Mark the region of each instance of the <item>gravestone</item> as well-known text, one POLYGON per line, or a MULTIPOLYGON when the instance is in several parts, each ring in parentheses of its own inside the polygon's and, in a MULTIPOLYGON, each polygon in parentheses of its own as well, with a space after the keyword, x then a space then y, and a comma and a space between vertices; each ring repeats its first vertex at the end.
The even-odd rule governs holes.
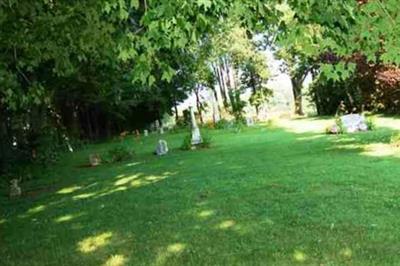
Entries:
POLYGON ((250 127, 254 126, 254 119, 251 117, 246 117, 246 124, 249 128, 250 127))
POLYGON ((10 198, 13 198, 21 196, 22 192, 20 186, 19 188, 18 181, 19 183, 18 179, 12 179, 10 182, 10 192, 9 194, 10 198))
POLYGON ((160 127, 159 132, 162 136, 164 133, 164 128, 162 127, 160 127))
POLYGON ((97 154, 90 154, 89 159, 90 166, 95 167, 101 164, 101 159, 99 155, 97 154))
POLYGON ((191 121, 192 135, 191 140, 191 144, 193 145, 197 145, 202 143, 202 139, 199 128, 198 128, 194 112, 192 107, 190 107, 191 121))
POLYGON ((148 130, 144 130, 144 136, 147 137, 148 137, 148 130))
POLYGON ((358 114, 348 114, 350 115, 345 115, 341 117, 341 121, 344 129, 345 129, 346 132, 351 133, 362 131, 367 131, 368 129, 365 119, 362 115, 358 114))
POLYGON ((167 154, 169 150, 168 149, 168 145, 166 141, 164 140, 159 140, 156 148, 156 155, 160 156, 165 155, 167 154))

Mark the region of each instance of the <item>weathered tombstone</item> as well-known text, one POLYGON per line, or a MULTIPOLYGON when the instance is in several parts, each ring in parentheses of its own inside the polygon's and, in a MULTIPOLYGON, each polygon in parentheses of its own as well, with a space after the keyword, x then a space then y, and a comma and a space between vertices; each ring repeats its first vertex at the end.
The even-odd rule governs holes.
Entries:
POLYGON ((246 124, 249 128, 250 127, 254 126, 254 119, 251 117, 246 117, 246 124))
POLYGON ((344 129, 349 133, 352 133, 360 131, 367 131, 368 129, 365 119, 362 115, 356 114, 348 114, 350 115, 345 115, 341 117, 341 121, 344 129))
POLYGON ((22 192, 21 189, 18 184, 19 180, 17 179, 12 179, 10 182, 10 195, 9 193, 10 198, 13 198, 21 196, 22 192))
POLYGON ((166 141, 164 140, 159 140, 156 148, 156 155, 160 156, 165 155, 167 154, 169 150, 168 149, 168 145, 166 141))
POLYGON ((192 145, 197 145, 202 143, 202 139, 199 128, 198 128, 196 120, 193 109, 194 108, 190 107, 191 120, 192 132, 192 136, 191 141, 192 145))
POLYGON ((164 128, 162 127, 160 127, 159 132, 162 136, 164 133, 164 128))
POLYGON ((90 154, 89 158, 90 166, 95 167, 101 164, 101 159, 99 155, 97 154, 90 154))
POLYGON ((148 137, 148 130, 144 130, 144 136, 147 137, 148 137))

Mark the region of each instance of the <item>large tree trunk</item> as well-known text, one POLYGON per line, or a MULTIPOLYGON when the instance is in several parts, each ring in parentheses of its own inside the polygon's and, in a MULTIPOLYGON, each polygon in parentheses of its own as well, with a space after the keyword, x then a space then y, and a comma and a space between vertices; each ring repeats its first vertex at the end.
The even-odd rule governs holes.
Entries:
POLYGON ((229 99, 227 91, 226 81, 224 71, 220 64, 219 66, 218 64, 218 70, 219 76, 221 83, 220 81, 220 86, 221 94, 223 98, 223 102, 225 107, 229 106, 229 99))
POLYGON ((292 78, 292 88, 294 99, 294 103, 295 109, 294 111, 296 115, 304 116, 302 115, 304 115, 303 109, 302 98, 302 82, 300 82, 292 78))
POLYGON ((178 105, 176 101, 174 102, 174 106, 175 120, 178 121, 179 119, 179 117, 177 105, 178 105))
POLYGON ((213 88, 212 89, 214 95, 214 99, 215 99, 219 114, 221 114, 221 108, 219 103, 220 103, 217 91, 215 87, 213 88))
POLYGON ((226 102, 225 93, 224 95, 223 81, 221 75, 220 70, 218 65, 213 63, 213 67, 214 73, 217 79, 219 88, 221 95, 223 103, 225 104, 226 102))
POLYGON ((200 91, 199 87, 196 87, 195 92, 196 99, 196 103, 197 109, 199 114, 200 122, 203 126, 204 123, 202 113, 202 104, 200 98, 200 91))
POLYGON ((224 63, 226 71, 228 78, 228 83, 231 90, 237 89, 236 88, 236 76, 234 67, 232 65, 227 58, 225 58, 224 63))

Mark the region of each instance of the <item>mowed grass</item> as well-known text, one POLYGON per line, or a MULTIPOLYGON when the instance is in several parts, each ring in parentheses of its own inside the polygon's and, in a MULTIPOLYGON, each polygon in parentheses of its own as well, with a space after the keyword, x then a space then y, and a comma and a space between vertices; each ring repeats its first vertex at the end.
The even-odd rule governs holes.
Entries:
POLYGON ((327 136, 322 132, 330 120, 314 119, 287 120, 279 122, 275 127, 259 126, 236 133, 229 131, 212 131, 214 146, 210 149, 184 152, 179 150, 183 134, 169 134, 162 136, 170 144, 170 154, 164 157, 157 157, 152 154, 159 136, 137 139, 130 137, 126 141, 137 151, 134 160, 116 164, 107 164, 94 168, 81 167, 87 160, 89 154, 95 152, 103 153, 117 143, 113 142, 90 146, 87 150, 67 155, 58 163, 42 170, 40 178, 21 184, 26 194, 21 199, 9 201, 4 195, 1 199, 0 236, 0 265, 258 265, 400 265, 400 152, 389 144, 390 138, 400 127, 400 120, 392 118, 379 118, 379 129, 373 132, 338 136, 327 136))

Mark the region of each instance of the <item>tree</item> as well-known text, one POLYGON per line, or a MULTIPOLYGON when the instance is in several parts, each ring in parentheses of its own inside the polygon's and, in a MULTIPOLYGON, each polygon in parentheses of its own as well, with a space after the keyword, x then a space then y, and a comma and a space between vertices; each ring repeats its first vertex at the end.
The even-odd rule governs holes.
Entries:
POLYGON ((242 90, 250 88, 252 92, 251 96, 249 100, 250 104, 255 107, 257 115, 259 114, 259 109, 263 104, 267 103, 272 95, 272 91, 267 87, 267 83, 269 76, 268 67, 266 64, 264 56, 262 54, 258 54, 258 56, 251 58, 243 65, 242 69, 241 80, 242 86, 242 90))

